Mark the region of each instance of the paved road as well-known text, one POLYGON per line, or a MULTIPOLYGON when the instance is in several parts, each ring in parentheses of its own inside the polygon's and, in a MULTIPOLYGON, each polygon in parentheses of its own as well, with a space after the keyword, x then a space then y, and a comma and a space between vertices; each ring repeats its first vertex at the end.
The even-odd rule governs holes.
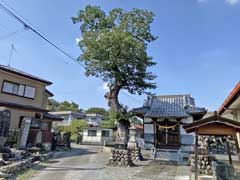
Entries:
POLYGON ((71 151, 61 153, 57 155, 57 157, 45 163, 42 163, 34 168, 38 170, 27 180, 129 180, 152 180, 156 179, 169 180, 174 180, 175 178, 177 166, 176 165, 166 164, 162 165, 162 164, 156 161, 153 162, 149 160, 143 161, 135 167, 130 168, 126 168, 112 167, 106 166, 108 160, 109 154, 102 152, 102 147, 94 146, 81 146, 74 147, 71 151))

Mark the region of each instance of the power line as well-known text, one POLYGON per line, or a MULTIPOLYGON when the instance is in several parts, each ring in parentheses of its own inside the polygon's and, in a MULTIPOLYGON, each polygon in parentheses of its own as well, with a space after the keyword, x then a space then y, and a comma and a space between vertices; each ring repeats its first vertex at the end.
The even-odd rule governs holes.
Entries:
POLYGON ((60 47, 58 46, 47 38, 47 37, 34 28, 28 23, 27 23, 15 14, 1 3, 0 4, 0 8, 10 16, 20 22, 25 28, 30 30, 44 40, 49 44, 51 45, 63 54, 76 63, 77 63, 83 67, 84 68, 86 67, 78 61, 72 56, 60 47))
POLYGON ((2 36, 0 36, 0 40, 3 40, 8 38, 12 36, 14 36, 21 33, 26 30, 26 28, 22 29, 23 28, 19 29, 6 35, 2 36))

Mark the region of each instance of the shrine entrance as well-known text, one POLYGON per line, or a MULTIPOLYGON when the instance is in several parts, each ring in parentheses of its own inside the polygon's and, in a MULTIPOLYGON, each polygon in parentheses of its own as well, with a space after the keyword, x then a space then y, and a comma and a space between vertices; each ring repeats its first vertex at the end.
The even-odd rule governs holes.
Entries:
POLYGON ((172 120, 172 121, 165 119, 166 120, 159 122, 158 120, 156 123, 156 147, 159 148, 165 148, 172 149, 179 148, 180 144, 180 133, 179 122, 176 120, 172 120))

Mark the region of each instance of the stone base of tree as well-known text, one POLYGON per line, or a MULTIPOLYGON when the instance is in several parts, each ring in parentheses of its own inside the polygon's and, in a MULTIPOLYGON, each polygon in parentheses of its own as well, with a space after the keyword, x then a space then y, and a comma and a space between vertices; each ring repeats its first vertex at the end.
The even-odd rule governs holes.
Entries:
POLYGON ((134 166, 134 164, 131 158, 131 153, 129 149, 125 150, 127 149, 112 149, 111 151, 108 165, 113 166, 126 167, 130 167, 134 166))
POLYGON ((143 159, 143 157, 141 153, 141 148, 132 148, 134 149, 129 149, 130 153, 131 160, 134 161, 140 161, 138 160, 142 161, 143 159))

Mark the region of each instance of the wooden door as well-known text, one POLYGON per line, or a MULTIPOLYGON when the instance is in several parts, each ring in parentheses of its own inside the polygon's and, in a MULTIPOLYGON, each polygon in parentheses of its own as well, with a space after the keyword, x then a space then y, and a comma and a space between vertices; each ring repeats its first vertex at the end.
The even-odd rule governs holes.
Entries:
POLYGON ((161 126, 157 126, 157 147, 160 148, 179 148, 180 144, 179 137, 179 126, 178 124, 177 126, 175 122, 174 123, 170 122, 162 122, 157 124, 161 126), (174 126, 175 124, 176 126, 173 128, 167 128, 170 126, 174 126), (161 128, 161 127, 165 127, 166 128, 161 128))

